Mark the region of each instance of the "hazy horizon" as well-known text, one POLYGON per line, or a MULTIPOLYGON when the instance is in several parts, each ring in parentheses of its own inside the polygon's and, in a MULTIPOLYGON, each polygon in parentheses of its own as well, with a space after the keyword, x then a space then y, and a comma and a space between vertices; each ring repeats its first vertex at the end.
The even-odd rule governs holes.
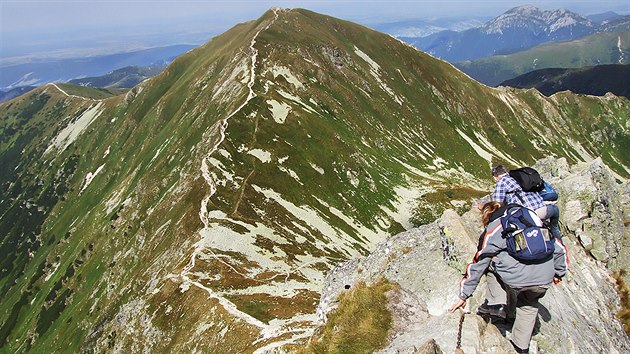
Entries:
POLYGON ((179 1, 148 1, 144 0, 118 1, 88 0, 84 1, 62 0, 45 0, 31 1, 1 0, 0 5, 0 53, 1 58, 21 57, 25 59, 47 57, 67 57, 75 55, 94 55, 176 44, 202 44, 238 23, 256 19, 271 7, 303 8, 369 26, 407 20, 427 20, 439 18, 454 18, 487 19, 495 17, 514 7, 529 4, 545 10, 565 8, 584 16, 611 11, 623 14, 630 13, 630 1, 501 1, 497 0, 475 1, 452 0, 436 1, 361 1, 349 0, 341 1, 289 0, 275 1, 270 0, 210 1, 187 0, 179 1))

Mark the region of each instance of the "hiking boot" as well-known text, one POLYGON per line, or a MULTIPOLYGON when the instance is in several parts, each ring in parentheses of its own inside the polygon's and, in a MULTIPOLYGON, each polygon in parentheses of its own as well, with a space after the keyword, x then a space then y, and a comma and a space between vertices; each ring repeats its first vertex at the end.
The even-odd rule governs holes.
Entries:
POLYGON ((507 315, 506 310, 506 306, 501 304, 493 305, 488 305, 484 302, 483 304, 478 307, 477 314, 482 315, 486 315, 500 318, 505 319, 507 315))
POLYGON ((525 349, 520 348, 516 345, 510 340, 510 342, 514 348, 517 354, 518 353, 529 353, 529 348, 525 349))

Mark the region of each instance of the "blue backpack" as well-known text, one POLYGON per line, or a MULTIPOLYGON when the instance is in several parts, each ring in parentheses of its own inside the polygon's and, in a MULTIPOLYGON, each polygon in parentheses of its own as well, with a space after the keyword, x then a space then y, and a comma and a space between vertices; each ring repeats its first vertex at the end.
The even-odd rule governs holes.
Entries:
POLYGON ((536 263, 543 263, 551 258, 555 249, 554 238, 534 211, 519 205, 512 204, 508 206, 505 213, 501 218, 503 232, 502 236, 506 239, 507 251, 512 257, 523 263, 529 264, 536 263))
POLYGON ((558 199, 558 195, 556 191, 551 185, 546 182, 544 182, 544 187, 542 191, 538 192, 544 201, 555 201, 558 199))

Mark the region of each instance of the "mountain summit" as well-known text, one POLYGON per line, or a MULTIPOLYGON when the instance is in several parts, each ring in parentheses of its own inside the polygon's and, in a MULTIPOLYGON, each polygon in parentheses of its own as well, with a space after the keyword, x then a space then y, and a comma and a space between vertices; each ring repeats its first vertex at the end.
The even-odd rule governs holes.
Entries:
POLYGON ((48 85, 0 105, 0 185, 0 227, 2 236, 0 342, 9 351, 198 351, 262 352, 306 342, 314 329, 315 311, 325 274, 337 263, 368 253, 375 244, 396 233, 435 219, 446 208, 463 208, 490 189, 489 167, 498 162, 521 166, 547 155, 562 156, 571 162, 586 161, 598 155, 622 178, 629 177, 630 157, 624 152, 630 141, 626 126, 630 102, 613 96, 591 97, 560 94, 547 98, 535 91, 497 90, 479 84, 451 66, 393 38, 352 23, 307 11, 272 9, 257 20, 238 25, 204 45, 179 57, 162 72, 120 96, 102 99, 98 90, 68 85, 48 85))
POLYGON ((598 28, 590 20, 586 19, 575 13, 562 9, 550 11, 543 11, 531 5, 514 8, 495 18, 480 27, 467 30, 462 32, 444 31, 419 39, 406 39, 415 46, 437 57, 442 58, 451 62, 456 61, 471 60, 501 54, 506 54, 526 49, 545 42, 576 39, 593 33, 598 28))
POLYGON ((572 38, 577 35, 590 33, 594 26, 591 21, 573 12, 563 9, 558 9, 550 11, 543 11, 531 5, 527 5, 514 8, 481 26, 483 33, 490 34, 507 34, 512 31, 523 31, 535 37, 546 36, 548 40, 559 40, 572 38))

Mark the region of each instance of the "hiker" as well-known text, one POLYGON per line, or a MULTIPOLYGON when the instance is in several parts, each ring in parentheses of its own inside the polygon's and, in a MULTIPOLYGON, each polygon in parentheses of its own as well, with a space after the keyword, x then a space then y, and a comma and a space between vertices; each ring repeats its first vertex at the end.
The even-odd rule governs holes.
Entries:
POLYGON ((495 187, 490 200, 502 203, 506 205, 513 204, 518 204, 526 207, 536 212, 541 220, 549 219, 549 228, 553 236, 557 238, 562 239, 558 224, 560 214, 558 206, 554 204, 545 204, 541 195, 537 192, 524 192, 517 181, 509 175, 506 169, 503 165, 498 165, 491 169, 493 177, 496 183, 495 187))
POLYGON ((554 251, 545 260, 535 263, 525 263, 518 260, 509 253, 506 239, 503 234, 502 217, 506 216, 509 207, 493 201, 485 204, 482 209, 482 219, 485 229, 484 238, 480 248, 474 256, 472 262, 467 265, 465 274, 460 284, 459 300, 449 308, 450 313, 465 306, 468 298, 472 295, 480 281, 481 276, 491 269, 496 277, 500 279, 510 298, 516 301, 508 301, 509 312, 513 312, 515 306, 515 317, 512 329, 511 341, 517 353, 528 353, 529 344, 537 317, 539 305, 538 300, 544 296, 551 283, 558 284, 565 274, 568 262, 566 255, 566 250, 560 239, 554 238, 554 251))
MULTIPOLYGON (((535 211, 541 220, 548 219, 549 223, 549 228, 553 236, 560 239, 562 238, 558 225, 559 215, 559 208, 554 204, 545 202, 542 195, 538 192, 525 192, 517 180, 510 176, 506 169, 503 165, 497 165, 491 171, 496 184, 490 200, 503 203, 504 205, 515 204, 522 205, 530 209, 535 211)), ((507 295, 499 282, 490 271, 487 278, 487 284, 486 299, 478 309, 477 313, 481 315, 488 315, 506 320, 508 315, 506 311, 507 295)), ((554 193, 557 200, 557 194, 554 189, 545 182, 545 191, 550 194, 554 193)), ((483 233, 479 238, 483 240, 483 233)))

